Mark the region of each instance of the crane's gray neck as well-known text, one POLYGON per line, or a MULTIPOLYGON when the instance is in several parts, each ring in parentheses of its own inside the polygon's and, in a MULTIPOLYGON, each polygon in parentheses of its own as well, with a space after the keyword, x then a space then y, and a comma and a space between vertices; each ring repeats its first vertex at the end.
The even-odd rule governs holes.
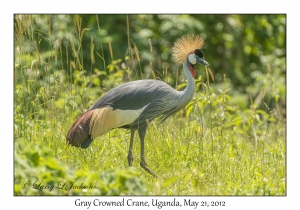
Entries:
POLYGON ((189 66, 189 62, 186 60, 183 64, 183 68, 186 76, 187 78, 187 84, 186 88, 182 91, 177 91, 173 89, 168 91, 166 95, 167 95, 169 99, 166 99, 166 103, 162 110, 163 116, 162 122, 175 113, 186 106, 193 97, 195 88, 195 82, 190 72, 189 66), (173 96, 176 95, 176 97, 173 96))
POLYGON ((195 83, 194 79, 191 74, 189 67, 189 63, 187 58, 183 64, 183 68, 187 79, 187 84, 186 88, 182 91, 181 90, 180 97, 181 101, 183 102, 182 106, 185 106, 193 97, 195 89, 195 83))

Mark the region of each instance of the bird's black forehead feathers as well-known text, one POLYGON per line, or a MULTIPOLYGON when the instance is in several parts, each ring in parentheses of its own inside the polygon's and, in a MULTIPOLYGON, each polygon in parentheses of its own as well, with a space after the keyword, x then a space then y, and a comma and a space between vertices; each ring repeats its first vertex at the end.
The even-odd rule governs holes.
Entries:
POLYGON ((203 58, 204 58, 204 54, 202 50, 200 49, 196 49, 194 52, 198 57, 203 58))

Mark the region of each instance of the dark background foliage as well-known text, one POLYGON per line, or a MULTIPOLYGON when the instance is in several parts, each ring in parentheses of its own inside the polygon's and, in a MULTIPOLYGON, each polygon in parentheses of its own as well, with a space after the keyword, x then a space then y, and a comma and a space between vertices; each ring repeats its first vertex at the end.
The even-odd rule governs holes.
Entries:
MULTIPOLYGON (((131 71, 130 76, 123 75, 124 82, 127 80, 156 77, 161 79, 165 76, 169 77, 168 81, 173 87, 177 82, 179 69, 179 82, 184 78, 181 71, 181 66, 176 65, 171 56, 171 48, 176 39, 188 33, 199 34, 204 37, 205 43, 203 47, 205 58, 210 64, 210 68, 214 75, 215 83, 223 82, 225 77, 237 93, 248 94, 259 102, 262 89, 269 88, 273 85, 267 82, 265 77, 272 77, 271 82, 279 83, 270 96, 266 96, 265 101, 270 106, 274 106, 277 101, 281 107, 285 107, 286 39, 286 15, 268 14, 254 14, 242 15, 234 14, 176 15, 136 15, 90 15, 46 15, 16 16, 16 29, 27 21, 20 21, 25 18, 30 20, 26 22, 31 24, 24 30, 25 35, 30 37, 33 42, 27 42, 24 49, 18 49, 29 54, 35 53, 37 47, 42 60, 41 64, 51 72, 55 68, 66 71, 71 78, 73 70, 84 71, 85 76, 94 74, 95 70, 104 71, 108 74, 120 69, 125 68, 131 71), (248 86, 256 82, 255 89, 248 86), (55 60, 55 67, 50 60, 55 60), (52 49, 56 53, 50 53, 52 49), (113 66, 108 66, 110 62, 113 66)), ((16 34, 15 41, 15 46, 21 48, 22 41, 16 34)), ((106 74, 101 74, 99 84, 103 87, 106 74)), ((205 77, 205 72, 197 70, 197 74, 205 77)), ((280 111, 285 113, 284 108, 280 111)))

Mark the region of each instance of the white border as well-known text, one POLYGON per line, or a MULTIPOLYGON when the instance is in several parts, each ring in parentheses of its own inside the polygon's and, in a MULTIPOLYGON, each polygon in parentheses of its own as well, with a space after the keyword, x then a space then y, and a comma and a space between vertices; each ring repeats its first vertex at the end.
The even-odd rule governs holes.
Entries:
MULTIPOLYGON (((13 13, 116 13, 174 13, 178 14, 187 13, 287 13, 287 19, 287 129, 287 197, 191 197, 191 199, 212 201, 213 200, 225 200, 227 205, 223 209, 291 209, 295 209, 299 208, 299 173, 299 157, 300 151, 299 144, 300 140, 299 135, 299 111, 300 81, 299 57, 299 22, 300 18, 298 8, 296 1, 286 2, 270 0, 260 1, 255 0, 243 2, 239 0, 231 1, 191 1, 187 2, 183 1, 159 1, 155 0, 149 1, 134 0, 130 1, 119 0, 111 1, 59 1, 55 0, 47 1, 5 1, 1 5, 0 20, 1 32, 1 51, 1 75, 0 79, 1 103, 1 125, 1 144, 0 158, 1 162, 1 177, 0 181, 1 205, 6 209, 14 209, 28 207, 32 209, 50 209, 57 208, 61 209, 65 207, 68 209, 87 209, 84 207, 76 207, 74 203, 77 198, 90 201, 98 197, 13 197, 13 190, 13 78, 13 13)), ((134 199, 148 200, 151 202, 152 198, 168 199, 173 197, 134 197, 134 199)), ((103 197, 103 199, 110 200, 117 200, 121 197, 103 197)), ((175 207, 164 207, 161 209, 170 209, 175 207)), ((176 197, 183 200, 186 197, 176 197)), ((154 207, 146 209, 158 209, 154 207)), ((95 207, 92 209, 99 209, 99 207, 95 207)), ((138 207, 135 209, 142 209, 138 207)))

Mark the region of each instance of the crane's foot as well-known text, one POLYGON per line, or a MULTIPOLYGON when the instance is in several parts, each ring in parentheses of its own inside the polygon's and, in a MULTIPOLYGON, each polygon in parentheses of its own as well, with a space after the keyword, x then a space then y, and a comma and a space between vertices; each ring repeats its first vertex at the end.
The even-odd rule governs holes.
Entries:
POLYGON ((146 161, 140 161, 140 166, 146 171, 156 178, 158 177, 152 170, 148 168, 145 162, 146 161))
POLYGON ((128 156, 127 157, 129 166, 132 166, 132 162, 134 161, 134 156, 133 158, 132 154, 128 154, 128 156))

